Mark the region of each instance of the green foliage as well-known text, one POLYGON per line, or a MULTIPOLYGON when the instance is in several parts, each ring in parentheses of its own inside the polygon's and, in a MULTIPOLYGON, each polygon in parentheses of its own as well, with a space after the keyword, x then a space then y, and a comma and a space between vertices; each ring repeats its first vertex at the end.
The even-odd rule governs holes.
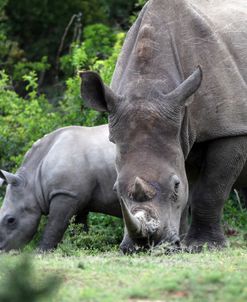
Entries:
MULTIPOLYGON (((9 19, 10 34, 22 47, 28 60, 34 60, 38 61, 44 56, 48 56, 50 61, 54 62, 59 46, 61 40, 66 27, 74 14, 83 13, 83 25, 90 24, 101 21, 105 21, 106 19, 103 9, 98 0, 93 0, 89 1, 85 0, 67 0, 63 1, 55 0, 48 1, 32 0, 24 0, 20 1, 12 0, 8 0, 6 7, 6 13, 9 19)), ((68 49, 69 44, 73 41, 73 33, 75 28, 74 25, 69 32, 65 42, 64 49, 68 49)))
POLYGON ((60 58, 60 68, 64 73, 67 76, 73 76, 75 70, 80 70, 84 68, 84 67, 88 65, 88 60, 89 60, 83 43, 81 44, 75 43, 71 45, 71 51, 70 53, 65 55, 60 58))
POLYGON ((50 297, 57 288, 60 283, 60 279, 56 276, 50 276, 44 281, 40 285, 35 284, 33 273, 33 269, 26 255, 26 257, 21 258, 21 259, 14 268, 8 270, 5 277, 2 281, 0 285, 0 302, 18 302, 22 301, 29 302, 41 301, 39 300, 50 297))
POLYGON ((22 56, 23 52, 19 49, 19 46, 17 42, 13 41, 8 37, 8 33, 9 27, 7 23, 8 19, 6 15, 4 10, 6 5, 7 5, 8 0, 0 0, 0 68, 5 68, 5 69, 11 65, 17 59, 22 56))
POLYGON ((65 74, 71 76, 74 72, 74 70, 78 71, 79 70, 88 69, 92 68, 93 64, 99 60, 105 60, 109 58, 112 54, 114 45, 117 40, 117 35, 107 26, 103 24, 95 24, 85 27, 83 32, 84 40, 82 43, 73 43, 71 47, 71 51, 60 59, 61 68, 65 74))
POLYGON ((147 1, 148 0, 138 0, 137 5, 139 7, 143 7, 147 1))
POLYGON ((83 231, 83 226, 80 224, 75 224, 73 219, 65 234, 62 242, 58 248, 58 252, 61 252, 65 255, 72 255, 77 254, 82 249, 96 252, 99 251, 104 251, 104 252, 119 248, 119 245, 123 236, 123 224, 121 219, 101 214, 89 213, 89 231, 87 232, 83 231))
POLYGON ((84 41, 85 53, 86 51, 88 57, 93 59, 94 58, 99 58, 104 59, 109 57, 112 53, 112 48, 115 42, 116 42, 116 38, 114 32, 108 27, 102 24, 96 24, 88 26, 84 29, 84 41))
POLYGON ((116 42, 113 48, 111 56, 108 59, 104 60, 97 60, 93 66, 93 69, 98 71, 100 74, 103 80, 106 84, 110 84, 111 79, 115 68, 116 63, 124 41, 125 35, 125 33, 121 32, 116 35, 116 42))
MULTIPOLYGON (((92 34, 92 26, 88 31, 87 35, 89 39, 87 44, 86 42, 80 45, 75 45, 73 48, 72 54, 66 56, 66 60, 62 62, 65 70, 67 65, 73 66, 78 71, 85 68, 90 67, 94 70, 97 70, 101 75, 105 83, 109 84, 115 67, 116 62, 124 40, 125 34, 120 32, 114 38, 116 44, 112 45, 113 40, 106 38, 109 31, 108 27, 96 25, 97 29, 101 29, 101 34, 100 38, 104 40, 103 47, 108 50, 108 56, 105 60, 99 59, 96 55, 100 56, 100 49, 94 53, 92 49, 96 50, 99 43, 99 37, 92 34)), ((79 76, 67 78, 66 85, 67 89, 66 90, 63 99, 60 104, 63 114, 63 121, 64 125, 69 125, 69 124, 89 126, 97 125, 107 123, 107 118, 104 114, 88 109, 84 107, 80 95, 80 80, 79 76)))
POLYGON ((141 10, 144 5, 145 5, 148 0, 138 0, 135 4, 135 10, 132 15, 130 15, 129 21, 130 19, 130 24, 133 24, 137 18, 138 16, 138 14, 141 10))
POLYGON ((0 73, 0 126, 0 166, 5 169, 10 170, 20 165, 23 155, 32 145, 35 141, 58 126, 60 122, 59 117, 52 106, 48 102, 43 95, 37 95, 37 76, 35 72, 32 72, 24 76, 24 80, 27 82, 28 98, 24 99, 11 89, 11 82, 6 74, 2 70, 0 73))
MULTIPOLYGON (((91 126, 106 123, 107 119, 105 115, 88 109, 84 107, 80 95, 80 80, 78 76, 68 78, 66 82, 66 89, 63 98, 59 103, 58 107, 52 106, 44 95, 38 93, 39 89, 37 71, 41 71, 47 68, 47 61, 45 57, 41 63, 19 63, 14 66, 16 77, 22 76, 22 80, 25 84, 26 96, 25 98, 18 95, 13 89, 13 85, 6 73, 1 70, 0 77, 0 144, 0 167, 9 170, 16 169, 20 164, 24 154, 31 147, 34 142, 45 134, 52 131, 57 128, 69 125, 78 125, 91 126)), ((105 39, 109 32, 107 27, 96 25, 97 29, 102 33, 101 39, 105 38, 104 50, 106 50, 108 58, 103 60, 93 56, 100 55, 99 43, 97 34, 94 41, 92 27, 87 31, 88 43, 79 46, 75 46, 70 57, 72 66, 76 69, 80 69, 85 65, 89 65, 94 61, 94 68, 98 70, 102 75, 105 81, 109 83, 114 69, 115 63, 123 41, 124 33, 117 34, 114 39, 109 37, 105 39), (96 52, 92 55, 91 46, 96 52), (113 47, 112 46, 113 41, 117 41, 113 47)))
POLYGON ((20 61, 15 64, 13 70, 13 80, 18 81, 22 80, 24 76, 30 72, 35 71, 36 73, 40 73, 45 71, 49 69, 50 68, 50 64, 48 64, 48 59, 46 56, 41 58, 41 61, 35 62, 29 62, 25 60, 20 61))
POLYGON ((227 223, 227 225, 234 229, 239 230, 246 232, 247 232, 247 209, 242 207, 236 199, 233 194, 231 194, 231 198, 227 201, 224 207, 224 211, 223 222, 227 223))
POLYGON ((107 14, 108 19, 112 25, 113 24, 114 24, 121 27, 121 28, 128 29, 129 25, 129 16, 133 14, 133 12, 135 9, 136 0, 128 0, 124 1, 120 0, 103 0, 102 3, 104 7, 107 14))
POLYGON ((3 9, 7 3, 8 0, 0 0, 0 11, 2 12, 3 9))

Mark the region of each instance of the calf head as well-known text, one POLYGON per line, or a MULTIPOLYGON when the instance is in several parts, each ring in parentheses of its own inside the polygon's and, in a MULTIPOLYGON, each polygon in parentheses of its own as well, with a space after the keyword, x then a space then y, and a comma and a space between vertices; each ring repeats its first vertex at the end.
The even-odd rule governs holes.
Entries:
POLYGON ((26 178, 24 174, 13 174, 0 170, 0 186, 5 183, 7 184, 7 188, 2 207, 0 210, 0 250, 7 251, 20 248, 30 241, 37 230, 41 215, 41 211, 39 207, 35 202, 34 192, 26 178))
POLYGON ((185 161, 181 139, 181 128, 186 105, 191 101, 190 97, 200 86, 202 75, 201 69, 197 68, 194 73, 176 88, 168 93, 163 89, 162 82, 139 78, 138 80, 127 84, 123 95, 117 95, 109 88, 105 86, 99 76, 93 72, 86 72, 81 74, 82 82, 82 96, 88 106, 97 110, 109 112, 109 120, 110 140, 115 143, 117 148, 116 165, 118 177, 115 185, 121 204, 125 225, 125 238, 121 246, 124 251, 127 243, 131 241, 140 246, 156 245, 165 241, 179 244, 179 229, 181 214, 186 205, 188 197, 188 184, 185 169, 185 161))

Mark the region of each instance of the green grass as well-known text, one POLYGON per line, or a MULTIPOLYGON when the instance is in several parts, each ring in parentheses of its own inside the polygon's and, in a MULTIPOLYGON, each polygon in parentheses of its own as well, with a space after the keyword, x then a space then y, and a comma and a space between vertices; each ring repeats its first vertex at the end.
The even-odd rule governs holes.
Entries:
MULTIPOLYGON (((30 281, 36 289, 40 288, 55 276, 61 280, 60 285, 53 295, 36 301, 43 302, 84 302, 141 302, 156 301, 171 302, 175 301, 188 302, 247 302, 247 213, 245 209, 240 210, 232 198, 226 205, 224 215, 224 226, 231 242, 230 247, 220 251, 209 252, 205 250, 199 254, 192 254, 184 253, 169 255, 160 255, 160 251, 155 251, 151 254, 140 254, 132 256, 121 256, 117 248, 122 237, 122 222, 116 219, 93 214, 90 220, 90 232, 85 234, 80 226, 71 225, 66 232, 63 242, 54 253, 41 255, 31 253, 41 234, 25 249, 32 265, 33 276, 28 277, 26 273, 20 271, 23 255, 14 253, 6 254, 0 254, 0 302, 2 290, 15 292, 15 281, 6 286, 7 271, 14 270, 26 279, 21 284, 30 281)), ((4 302, 28 302, 18 300, 4 300, 4 302)))
MULTIPOLYGON (((91 256, 89 251, 81 251, 78 256, 64 257, 60 250, 52 254, 31 256, 36 282, 42 282, 51 275, 55 275, 61 278, 62 282, 54 297, 42 301, 56 301, 65 302, 70 301, 107 302, 126 301, 135 302, 140 301, 144 302, 151 301, 194 301, 202 302, 219 301, 226 302, 230 301, 243 302, 247 301, 247 258, 246 243, 238 238, 233 242, 233 246, 222 251, 214 252, 205 251, 199 254, 177 254, 170 256, 139 255, 131 256, 121 256, 118 252, 98 253, 91 256)), ((0 267, 14 267, 21 259, 20 255, 1 254, 0 259, 0 267)), ((4 279, 5 274, 1 269, 0 274, 0 282, 4 279)))

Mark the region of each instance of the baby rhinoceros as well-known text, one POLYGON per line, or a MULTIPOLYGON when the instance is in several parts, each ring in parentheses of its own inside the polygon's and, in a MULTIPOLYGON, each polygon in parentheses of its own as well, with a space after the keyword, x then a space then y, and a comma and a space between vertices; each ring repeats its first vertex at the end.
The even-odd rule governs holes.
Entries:
POLYGON ((62 128, 49 134, 37 141, 27 153, 21 166, 15 174, 0 171, 0 185, 4 182, 8 184, 6 193, 0 213, 0 250, 8 251, 12 249, 19 249, 29 242, 36 233, 42 213, 48 216, 48 221, 38 249, 45 251, 54 249, 61 240, 71 218, 75 215, 79 221, 86 217, 89 211, 98 212, 121 217, 121 211, 117 196, 113 191, 113 187, 116 177, 114 164, 115 156, 115 146, 108 141, 108 129, 107 125, 89 128, 76 126, 62 128))

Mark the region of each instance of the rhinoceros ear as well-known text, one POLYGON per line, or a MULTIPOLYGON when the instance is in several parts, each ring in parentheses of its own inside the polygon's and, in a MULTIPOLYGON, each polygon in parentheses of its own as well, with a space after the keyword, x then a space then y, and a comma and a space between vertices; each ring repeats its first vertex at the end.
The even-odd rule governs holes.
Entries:
POLYGON ((174 90, 170 93, 166 95, 166 98, 170 100, 171 102, 175 102, 176 104, 177 105, 182 106, 187 105, 188 101, 188 99, 191 95, 197 91, 201 84, 203 75, 202 70, 200 66, 198 66, 196 70, 184 81, 174 90))
POLYGON ((89 71, 85 71, 87 72, 82 72, 79 74, 81 78, 81 95, 84 100, 87 107, 94 109, 98 111, 105 112, 105 111, 110 112, 113 110, 116 104, 118 98, 110 88, 104 84, 100 76, 95 72, 89 71))
POLYGON ((21 178, 18 176, 14 174, 7 172, 3 170, 0 170, 0 187, 3 183, 15 185, 16 186, 20 184, 21 182, 21 178))

